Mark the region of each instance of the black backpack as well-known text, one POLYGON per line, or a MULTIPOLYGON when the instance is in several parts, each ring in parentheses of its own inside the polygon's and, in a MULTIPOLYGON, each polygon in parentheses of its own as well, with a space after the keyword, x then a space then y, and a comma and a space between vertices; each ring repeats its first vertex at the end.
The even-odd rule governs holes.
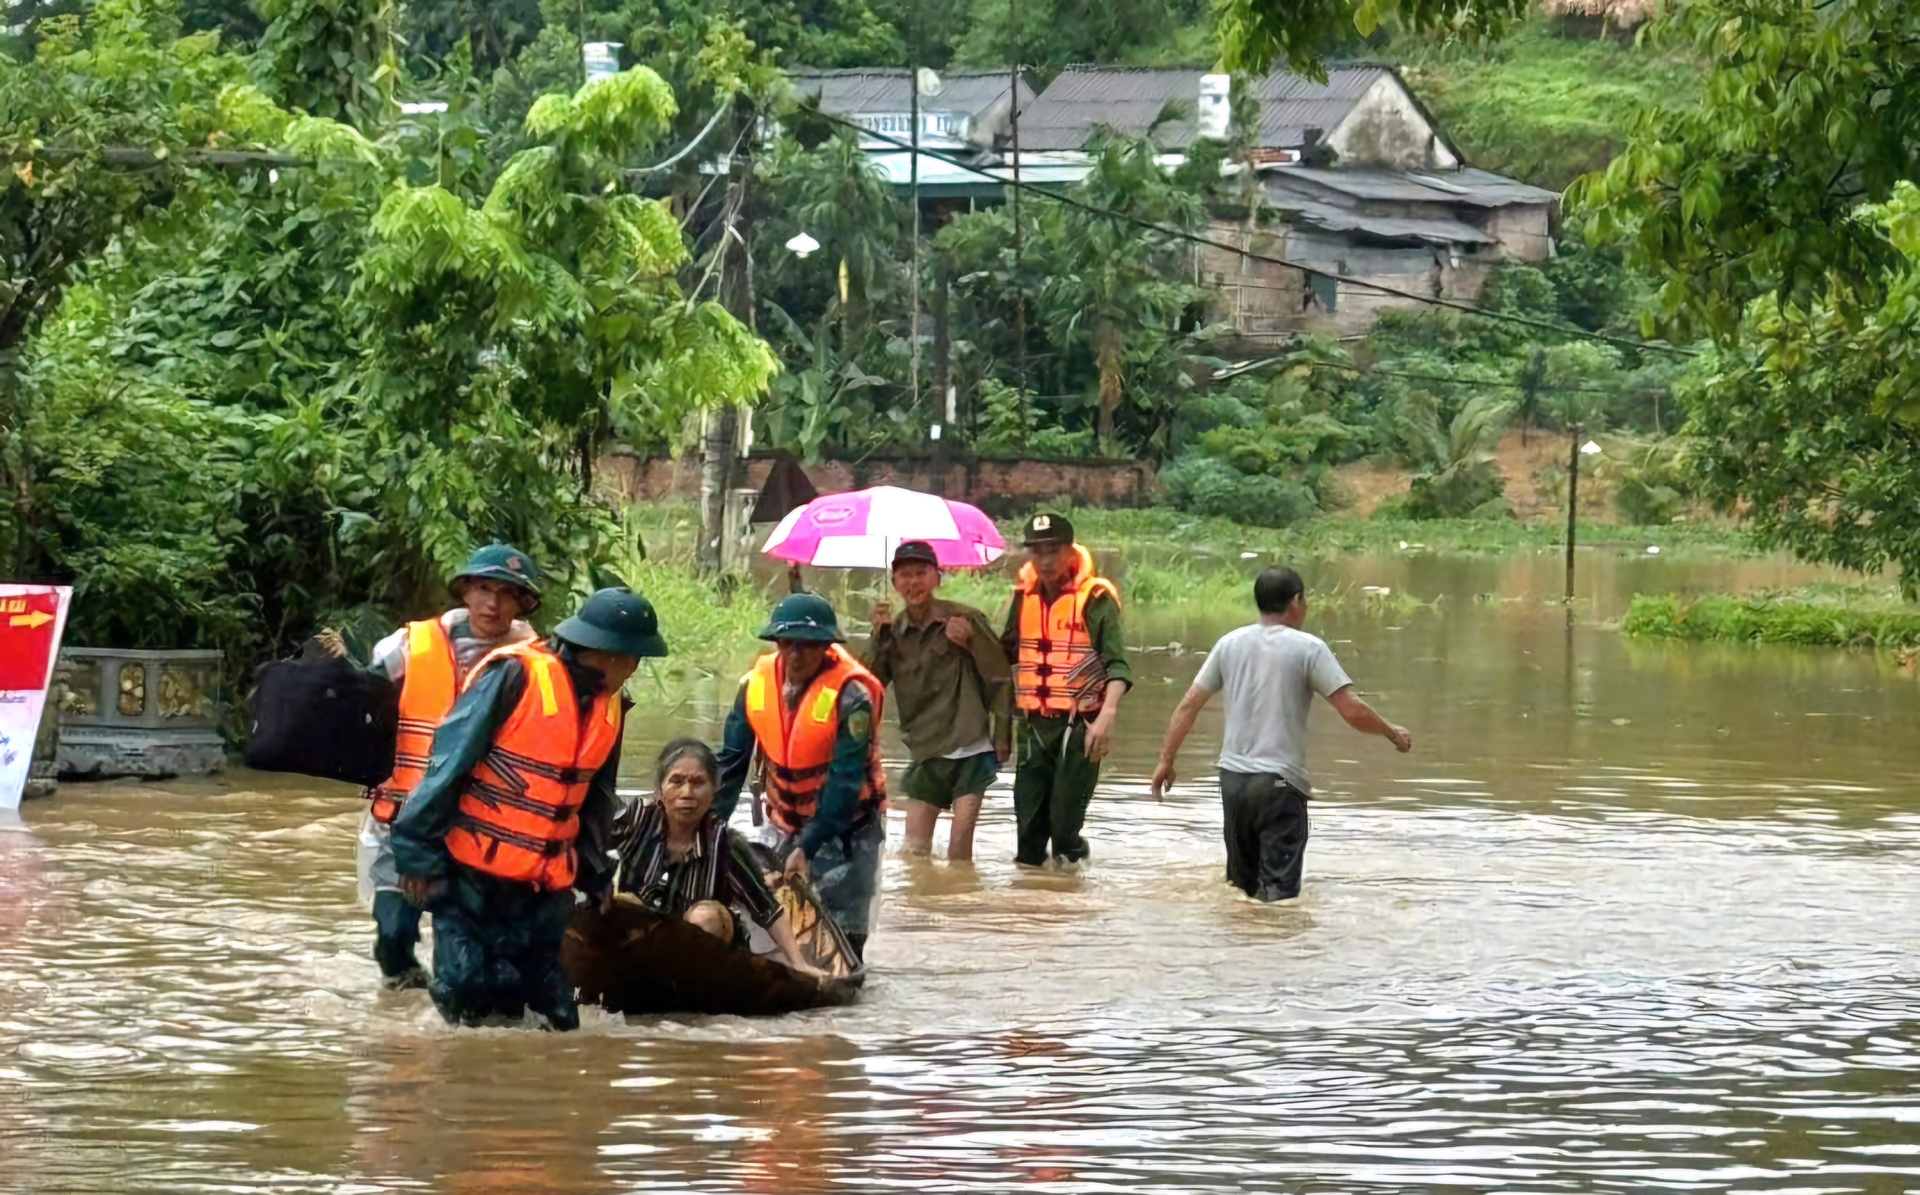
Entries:
POLYGON ((383 782, 392 774, 398 718, 399 688, 383 674, 368 672, 341 658, 278 660, 256 670, 253 698, 253 720, 245 754, 246 766, 259 770, 293 773, 371 786, 383 782))

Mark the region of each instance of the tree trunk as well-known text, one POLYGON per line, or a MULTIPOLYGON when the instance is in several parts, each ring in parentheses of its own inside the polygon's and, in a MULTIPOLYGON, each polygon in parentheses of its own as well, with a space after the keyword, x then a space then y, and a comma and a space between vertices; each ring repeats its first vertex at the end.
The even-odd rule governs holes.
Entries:
POLYGON ((1099 334, 1096 358, 1100 374, 1097 433, 1102 449, 1110 448, 1114 440, 1115 413, 1124 393, 1122 366, 1123 358, 1117 329, 1109 325, 1099 334))

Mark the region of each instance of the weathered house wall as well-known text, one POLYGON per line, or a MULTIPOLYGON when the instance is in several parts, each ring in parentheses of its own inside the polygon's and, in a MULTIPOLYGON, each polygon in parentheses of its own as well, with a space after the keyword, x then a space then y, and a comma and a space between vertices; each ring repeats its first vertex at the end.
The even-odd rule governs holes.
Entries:
MULTIPOLYGON (((1305 272, 1270 261, 1253 259, 1222 249, 1204 246, 1199 248, 1196 275, 1199 284, 1214 289, 1220 296, 1220 318, 1231 321, 1237 335, 1259 343, 1276 343, 1300 329, 1307 314, 1309 291, 1305 272)), ((1250 232, 1245 220, 1215 218, 1208 231, 1209 239, 1273 258, 1288 259, 1287 229, 1256 228, 1250 232)))
POLYGON ((1398 170, 1452 170, 1461 165, 1457 156, 1444 144, 1411 95, 1393 75, 1379 77, 1347 118, 1325 139, 1340 164, 1379 166, 1398 170))
POLYGON ((1501 252, 1508 258, 1526 261, 1542 261, 1554 255, 1549 209, 1542 205, 1514 205, 1486 210, 1479 224, 1481 230, 1499 242, 1501 252))

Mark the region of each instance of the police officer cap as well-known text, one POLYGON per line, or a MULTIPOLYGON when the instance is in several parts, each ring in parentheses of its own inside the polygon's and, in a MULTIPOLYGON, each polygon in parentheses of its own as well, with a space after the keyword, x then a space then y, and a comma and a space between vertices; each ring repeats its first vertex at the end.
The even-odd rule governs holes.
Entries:
POLYGON ((554 631, 557 637, 577 647, 636 658, 665 657, 669 650, 658 629, 656 612, 648 600, 625 587, 603 588, 590 596, 573 616, 563 621, 554 631))
POLYGON ((1025 525, 1024 544, 1030 546, 1050 544, 1071 545, 1074 541, 1074 530, 1070 522, 1063 516, 1044 512, 1033 515, 1025 525))
POLYGON ((759 638, 769 641, 786 640, 832 643, 845 642, 845 637, 838 627, 837 618, 831 606, 824 598, 812 593, 797 593, 782 599, 773 610, 769 624, 761 631, 759 638))
POLYGON ((539 607, 541 574, 530 557, 512 546, 502 543, 494 543, 475 550, 460 571, 452 579, 450 587, 456 599, 460 597, 464 582, 479 579, 497 580, 514 586, 523 592, 523 613, 531 613, 539 607))

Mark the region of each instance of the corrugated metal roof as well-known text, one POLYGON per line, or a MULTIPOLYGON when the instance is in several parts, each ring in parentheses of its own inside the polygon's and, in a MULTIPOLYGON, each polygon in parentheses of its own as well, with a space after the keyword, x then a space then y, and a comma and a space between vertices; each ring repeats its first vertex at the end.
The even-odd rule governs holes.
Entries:
MULTIPOLYGON (((1185 146, 1194 138, 1192 120, 1203 70, 1095 67, 1069 67, 1020 113, 1021 145, 1044 150, 1079 149, 1101 127, 1137 136, 1152 133, 1156 143, 1169 148, 1185 146)), ((1390 69, 1375 65, 1331 66, 1326 84, 1278 70, 1253 84, 1260 102, 1257 148, 1296 148, 1304 144, 1306 130, 1316 128, 1329 135, 1382 78, 1391 77, 1390 69)))
POLYGON ((1309 200, 1288 198, 1273 204, 1301 221, 1331 231, 1356 232, 1382 239, 1401 241, 1411 240, 1437 244, 1489 244, 1497 242, 1495 238, 1461 221, 1444 218, 1393 218, 1364 215, 1351 209, 1309 200))
MULTIPOLYGON (((820 96, 820 109, 827 114, 850 117, 865 114, 909 112, 911 104, 911 75, 907 70, 874 68, 792 73, 787 77, 798 97, 820 96)), ((921 98, 921 108, 930 111, 954 111, 976 116, 1005 98, 1008 89, 1009 71, 950 72, 941 76, 944 85, 939 96, 921 98)), ((1021 103, 1031 102, 1035 93, 1022 77, 1020 92, 1021 103)))
POLYGON ((1476 168, 1426 173, 1279 165, 1261 167, 1272 201, 1282 203, 1276 191, 1301 192, 1301 183, 1321 187, 1358 200, 1460 203, 1483 207, 1557 202, 1558 194, 1476 168))

